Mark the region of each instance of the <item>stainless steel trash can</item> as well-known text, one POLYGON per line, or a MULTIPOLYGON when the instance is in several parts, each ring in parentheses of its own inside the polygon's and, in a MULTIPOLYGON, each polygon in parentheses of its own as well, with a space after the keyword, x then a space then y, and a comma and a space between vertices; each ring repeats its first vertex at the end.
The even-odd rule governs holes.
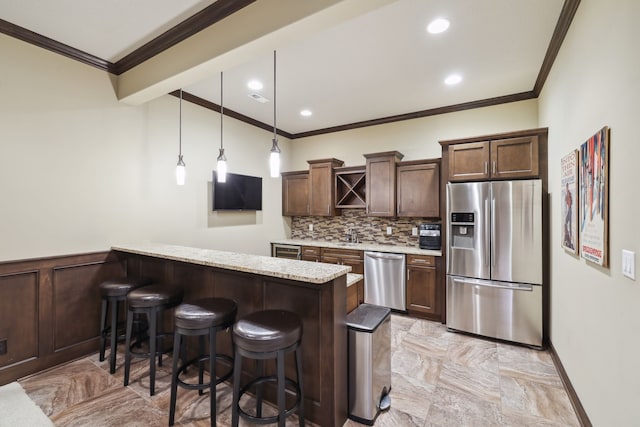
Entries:
POLYGON ((380 411, 390 408, 391 372, 390 347, 390 308, 367 304, 363 304, 347 315, 348 336, 349 386, 349 418, 360 423, 373 425, 380 411))

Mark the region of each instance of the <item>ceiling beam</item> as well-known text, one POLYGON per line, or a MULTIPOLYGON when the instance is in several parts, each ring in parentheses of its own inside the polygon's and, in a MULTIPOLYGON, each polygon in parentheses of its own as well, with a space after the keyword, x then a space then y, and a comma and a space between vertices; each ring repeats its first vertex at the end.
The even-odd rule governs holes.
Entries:
POLYGON ((118 77, 117 95, 119 100, 132 105, 139 105, 182 87, 184 87, 227 69, 234 67, 287 44, 294 40, 304 37, 387 4, 396 0, 257 0, 225 18, 150 58, 139 65, 125 72, 118 77))

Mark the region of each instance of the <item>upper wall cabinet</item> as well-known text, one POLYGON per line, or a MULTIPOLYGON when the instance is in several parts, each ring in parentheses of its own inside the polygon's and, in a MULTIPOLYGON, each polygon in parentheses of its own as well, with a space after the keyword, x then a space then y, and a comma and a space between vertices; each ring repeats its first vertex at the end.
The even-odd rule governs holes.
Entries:
POLYGON ((397 169, 397 217, 420 217, 435 218, 440 217, 440 160, 427 161, 419 161, 403 162, 398 164, 397 169))
POLYGON ((336 208, 366 208, 366 171, 365 166, 357 166, 355 167, 342 167, 334 169, 335 175, 335 204, 336 208))
POLYGON ((342 166, 344 162, 335 158, 308 161, 310 166, 309 173, 309 214, 313 216, 332 216, 336 214, 335 205, 334 168, 342 166))
POLYGON ((309 171, 298 171, 296 172, 282 172, 282 216, 302 216, 309 215, 309 171))
POLYGON ((366 175, 367 215, 372 216, 391 217, 396 216, 396 164, 403 158, 403 154, 396 151, 371 154, 365 154, 366 162, 366 175))
POLYGON ((499 179, 526 178, 534 178, 539 176, 539 151, 538 136, 533 135, 502 139, 493 139, 486 141, 472 142, 449 145, 449 181, 461 181, 499 179))

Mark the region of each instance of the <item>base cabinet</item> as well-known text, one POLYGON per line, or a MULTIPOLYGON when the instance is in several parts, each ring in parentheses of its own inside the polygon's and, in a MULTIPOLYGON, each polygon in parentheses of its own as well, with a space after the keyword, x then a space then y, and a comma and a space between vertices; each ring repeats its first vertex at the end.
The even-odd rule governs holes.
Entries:
POLYGON ((407 255, 407 310, 410 314, 425 317, 434 318, 439 315, 439 307, 437 283, 437 270, 435 257, 427 256, 407 255))
POLYGON ((363 251, 358 250, 344 249, 322 248, 322 262, 343 265, 347 265, 352 267, 351 273, 364 274, 364 256, 363 251))
POLYGON ((300 259, 305 261, 320 262, 321 260, 321 251, 319 247, 301 246, 301 257, 300 259))
POLYGON ((347 288, 347 313, 351 312, 361 304, 363 303, 364 295, 363 296, 364 284, 364 280, 362 279, 347 288))

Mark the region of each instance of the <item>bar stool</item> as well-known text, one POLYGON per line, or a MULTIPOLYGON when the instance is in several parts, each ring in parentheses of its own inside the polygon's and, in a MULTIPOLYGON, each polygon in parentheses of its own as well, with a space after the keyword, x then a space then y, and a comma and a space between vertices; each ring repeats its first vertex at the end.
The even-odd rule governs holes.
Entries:
MULTIPOLYGON (((176 308, 174 315, 174 336, 170 407, 169 426, 174 425, 177 390, 178 385, 189 390, 198 390, 201 396, 208 387, 210 395, 210 422, 211 426, 216 426, 216 385, 231 377, 233 370, 233 359, 229 356, 217 353, 216 346, 216 334, 233 326, 237 313, 237 306, 234 300, 222 298, 207 298, 188 303, 183 303, 176 308), (200 348, 200 354, 196 358, 186 361, 184 357, 182 366, 178 367, 177 349, 184 350, 183 336, 199 336, 200 348), (199 367, 199 379, 197 384, 188 383, 180 379, 180 374, 185 373, 188 367, 197 363, 199 367), (229 362, 230 369, 223 375, 216 379, 216 359, 225 360, 229 362), (205 384, 203 380, 204 363, 207 359, 209 364, 210 381, 205 384), (209 337, 209 347, 208 354, 205 350, 205 336, 209 337)), ((187 351, 181 351, 184 356, 187 351)))
POLYGON ((160 284, 154 284, 131 291, 127 296, 128 309, 127 315, 124 384, 126 387, 129 383, 131 357, 149 358, 150 366, 150 396, 155 395, 155 356, 158 355, 158 364, 162 367, 162 354, 166 351, 161 347, 158 352, 157 346, 158 340, 171 333, 158 332, 158 323, 162 318, 162 312, 178 305, 182 302, 183 291, 180 287, 160 284), (132 352, 131 338, 134 315, 146 314, 149 326, 149 353, 132 352))
POLYGON ((99 286, 102 298, 101 309, 101 322, 100 324, 101 336, 99 360, 104 362, 107 337, 110 336, 110 373, 114 374, 115 370, 117 347, 117 340, 123 338, 118 336, 118 323, 119 303, 125 301, 128 293, 132 290, 147 285, 151 284, 151 280, 146 278, 126 278, 112 279, 102 282, 99 286), (107 314, 110 308, 111 321, 109 326, 107 323, 107 314))
POLYGON ((298 315, 288 311, 280 310, 265 310, 253 313, 240 319, 233 327, 233 338, 235 346, 234 377, 234 385, 232 409, 232 426, 237 427, 240 416, 255 423, 264 424, 277 422, 279 426, 284 427, 286 418, 297 410, 299 419, 299 425, 304 427, 304 398, 302 380, 302 357, 301 350, 302 322, 298 315), (277 393, 278 415, 269 417, 262 417, 262 384, 271 381, 277 381, 277 393), (256 377, 243 387, 240 387, 242 357, 251 358, 257 360, 257 372, 256 377), (255 385, 256 387, 256 415, 254 416, 241 409, 239 403, 242 395, 255 385), (285 354, 295 350, 297 382, 285 377, 285 354), (290 408, 285 408, 285 383, 294 388, 296 397, 296 403, 290 408), (276 375, 267 376, 263 374, 264 360, 276 358, 276 375))

